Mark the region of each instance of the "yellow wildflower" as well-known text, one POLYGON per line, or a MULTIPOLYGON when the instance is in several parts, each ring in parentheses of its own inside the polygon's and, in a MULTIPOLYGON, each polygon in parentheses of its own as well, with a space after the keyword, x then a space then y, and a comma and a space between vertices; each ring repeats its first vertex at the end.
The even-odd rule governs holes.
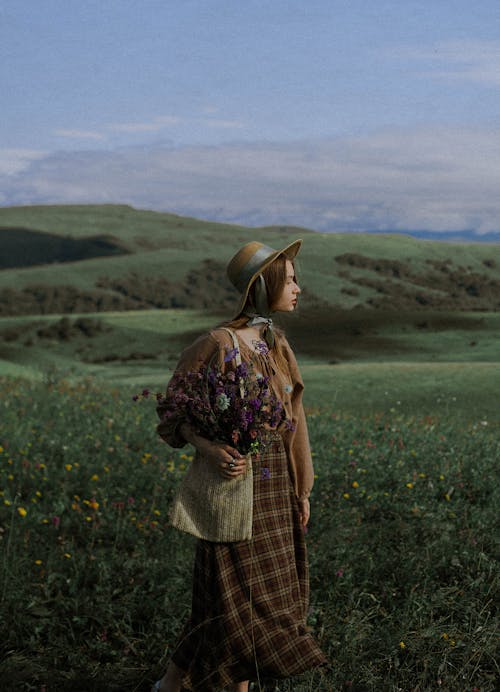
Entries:
POLYGON ((72 559, 70 558, 72 557, 70 553, 66 552, 65 554, 64 552, 64 557, 68 559, 72 559))
POLYGON ((93 481, 97 481, 99 480, 99 476, 97 474, 93 474, 90 480, 93 481))
POLYGON ((27 510, 23 507, 18 507, 17 511, 21 517, 25 517, 27 514, 27 510))
POLYGON ((352 484, 353 489, 354 488, 358 488, 359 487, 359 483, 356 481, 355 480, 352 484))
POLYGON ((35 559, 35 564, 39 566, 42 565, 42 560, 38 559, 36 561, 35 559))
POLYGON ((345 499, 349 499, 350 496, 349 493, 348 494, 347 492, 343 494, 343 498, 345 499))
POLYGON ((399 647, 402 649, 405 649, 406 647, 406 645, 404 641, 400 641, 399 643, 399 647))
POLYGON ((409 482, 407 484, 406 482, 406 487, 410 489, 413 489, 414 485, 413 483, 409 482))
POLYGON ((72 464, 69 464, 69 463, 65 465, 65 469, 68 471, 71 471, 73 467, 72 468, 72 464))

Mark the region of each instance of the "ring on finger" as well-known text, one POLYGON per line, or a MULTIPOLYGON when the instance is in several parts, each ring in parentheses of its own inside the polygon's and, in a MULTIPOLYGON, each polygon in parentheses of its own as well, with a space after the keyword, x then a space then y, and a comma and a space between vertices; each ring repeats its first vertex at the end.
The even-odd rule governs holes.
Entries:
POLYGON ((235 467, 235 465, 236 465, 234 461, 231 461, 227 462, 227 467, 231 469, 235 467))

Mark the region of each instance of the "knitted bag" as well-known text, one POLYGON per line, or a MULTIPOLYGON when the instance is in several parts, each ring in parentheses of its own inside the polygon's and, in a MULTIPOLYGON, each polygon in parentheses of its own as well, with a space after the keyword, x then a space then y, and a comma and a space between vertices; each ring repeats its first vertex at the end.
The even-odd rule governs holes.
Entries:
MULTIPOLYGON (((208 541, 225 542, 249 540, 252 536, 253 500, 253 479, 251 455, 247 455, 247 472, 234 479, 226 479, 221 476, 215 465, 204 458, 197 452, 181 483, 170 512, 170 523, 176 528, 208 541)), ((236 353, 235 360, 237 365, 241 364, 241 358, 237 336, 232 330, 226 329, 231 335, 236 353)))

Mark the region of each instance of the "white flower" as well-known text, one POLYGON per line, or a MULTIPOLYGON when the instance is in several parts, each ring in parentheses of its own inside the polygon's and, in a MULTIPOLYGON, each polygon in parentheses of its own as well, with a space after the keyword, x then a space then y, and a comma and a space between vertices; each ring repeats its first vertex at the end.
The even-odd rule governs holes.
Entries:
POLYGON ((217 407, 220 411, 224 411, 228 409, 230 405, 230 400, 228 396, 224 393, 220 393, 216 398, 216 403, 217 407))

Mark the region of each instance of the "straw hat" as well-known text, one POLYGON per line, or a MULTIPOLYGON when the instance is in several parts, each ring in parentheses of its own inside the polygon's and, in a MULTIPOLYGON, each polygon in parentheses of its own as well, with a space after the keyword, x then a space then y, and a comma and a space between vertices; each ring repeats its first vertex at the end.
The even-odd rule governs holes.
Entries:
POLYGON ((276 250, 258 241, 252 241, 244 245, 233 257, 229 262, 227 266, 227 275, 231 282, 238 290, 242 295, 238 308, 237 315, 241 313, 246 302, 250 288, 260 274, 267 267, 280 255, 286 254, 287 258, 292 259, 296 256, 301 246, 302 240, 298 239, 280 250, 276 250))

